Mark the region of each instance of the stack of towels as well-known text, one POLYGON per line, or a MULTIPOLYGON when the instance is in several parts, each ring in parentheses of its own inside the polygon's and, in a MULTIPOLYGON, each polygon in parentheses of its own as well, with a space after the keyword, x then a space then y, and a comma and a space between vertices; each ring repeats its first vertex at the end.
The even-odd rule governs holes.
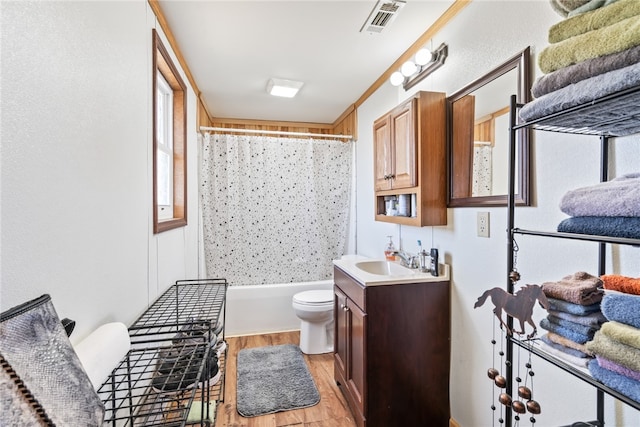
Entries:
POLYGON ((640 402, 640 278, 633 278, 617 275, 603 275, 602 279, 604 283, 605 295, 601 304, 602 312, 608 320, 585 346, 596 355, 596 360, 589 361, 588 368, 593 377, 604 384, 628 396, 634 400, 640 402))
POLYGON ((570 190, 562 198, 560 204, 560 210, 571 217, 564 220, 558 225, 558 231, 563 232, 629 238, 640 239, 640 173, 633 173, 591 186, 570 190))
POLYGON ((602 280, 585 272, 577 272, 556 282, 546 282, 542 284, 542 289, 550 304, 547 317, 541 320, 540 326, 549 332, 541 337, 540 345, 542 349, 560 359, 579 367, 586 368, 589 362, 593 357, 593 353, 584 345, 591 340, 606 320, 600 309, 600 304, 603 297, 602 280))
MULTIPOLYGON (((640 0, 551 0, 557 11, 563 9, 567 14, 567 18, 549 28, 548 39, 550 44, 539 53, 538 64, 544 75, 536 80, 531 91, 535 100, 525 105, 520 111, 520 116, 525 122, 578 105, 587 104, 597 98, 640 85, 640 0)), ((640 132, 640 126, 636 124, 620 124, 618 128, 611 130, 612 134, 619 136, 640 132)), ((589 125, 590 118, 576 117, 577 123, 569 123, 573 127, 580 127, 581 120, 585 119, 584 126, 589 125)), ((611 108, 598 112, 599 118, 604 114, 612 114, 611 108)), ((630 105, 636 105, 637 101, 629 100, 630 105)), ((619 105, 624 109, 629 106, 619 105)))

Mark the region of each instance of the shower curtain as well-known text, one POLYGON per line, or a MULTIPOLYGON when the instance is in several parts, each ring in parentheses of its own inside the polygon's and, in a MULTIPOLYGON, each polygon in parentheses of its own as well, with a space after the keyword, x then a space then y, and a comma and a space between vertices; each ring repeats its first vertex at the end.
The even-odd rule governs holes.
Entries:
POLYGON ((247 285, 298 282, 329 279, 332 275, 332 261, 343 254, 346 242, 352 178, 352 142, 237 135, 206 134, 203 139, 200 185, 203 221, 204 251, 208 277, 224 277, 233 285, 247 285))
POLYGON ((474 143, 474 152, 472 178, 472 196, 488 196, 492 195, 492 152, 493 148, 489 143, 482 142, 478 143, 474 143))

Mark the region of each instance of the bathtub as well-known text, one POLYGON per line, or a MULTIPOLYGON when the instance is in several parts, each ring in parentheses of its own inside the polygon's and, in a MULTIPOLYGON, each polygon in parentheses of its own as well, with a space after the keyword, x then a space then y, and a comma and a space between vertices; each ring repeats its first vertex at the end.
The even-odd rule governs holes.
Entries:
POLYGON ((333 279, 328 280, 296 283, 257 285, 241 285, 229 286, 227 293, 227 302, 225 328, 225 335, 230 336, 250 335, 266 333, 300 330, 300 322, 292 307, 292 299, 295 294, 303 291, 321 289, 333 289, 333 279))

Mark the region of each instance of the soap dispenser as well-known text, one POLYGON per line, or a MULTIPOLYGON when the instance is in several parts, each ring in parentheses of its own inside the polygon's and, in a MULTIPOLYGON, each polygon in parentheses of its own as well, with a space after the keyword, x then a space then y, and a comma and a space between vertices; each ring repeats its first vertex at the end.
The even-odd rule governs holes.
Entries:
POLYGON ((396 253, 395 247, 392 240, 392 236, 386 236, 390 239, 384 252, 386 260, 391 261, 395 261, 395 251, 396 253))

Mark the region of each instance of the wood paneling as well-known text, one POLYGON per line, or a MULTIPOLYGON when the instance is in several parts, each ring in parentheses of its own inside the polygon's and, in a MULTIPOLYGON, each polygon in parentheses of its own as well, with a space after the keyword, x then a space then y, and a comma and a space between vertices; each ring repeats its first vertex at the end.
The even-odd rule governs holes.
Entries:
MULTIPOLYGON (((223 119, 213 118, 210 127, 217 127, 235 129, 262 130, 266 131, 311 133, 318 134, 345 134, 341 131, 343 127, 353 126, 348 123, 356 113, 354 112, 338 125, 338 132, 333 124, 314 123, 275 121, 243 120, 245 119, 223 119)), ((222 133, 217 130, 212 133, 222 133)), ((268 136, 274 135, 262 134, 268 136)))
POLYGON ((352 135, 353 140, 357 140, 358 136, 357 131, 357 109, 353 103, 334 123, 333 126, 333 133, 343 135, 352 135))

